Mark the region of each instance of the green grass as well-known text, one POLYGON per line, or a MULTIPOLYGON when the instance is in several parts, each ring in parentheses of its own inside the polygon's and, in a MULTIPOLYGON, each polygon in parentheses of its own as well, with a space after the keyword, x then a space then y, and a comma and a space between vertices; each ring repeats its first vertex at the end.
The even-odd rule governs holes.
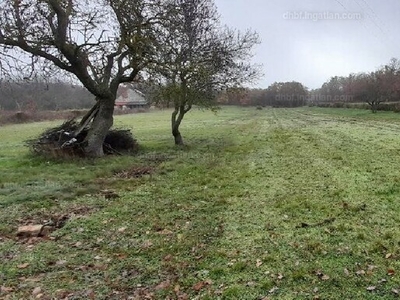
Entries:
POLYGON ((378 111, 377 113, 373 114, 370 109, 343 108, 331 109, 322 108, 318 107, 311 107, 306 109, 306 108, 302 109, 313 113, 326 114, 334 116, 339 116, 352 118, 359 119, 371 120, 384 121, 397 121, 399 118, 399 114, 391 111, 378 111))
POLYGON ((22 142, 56 123, 40 123, 1 127, 0 178, 0 284, 4 288, 0 298, 9 295, 10 299, 30 299, 34 287, 41 287, 44 299, 89 299, 229 299, 393 299, 400 288, 400 200, 400 167, 400 115, 387 113, 338 109, 253 109, 225 108, 216 114, 193 110, 183 122, 182 131, 187 147, 174 148, 168 125, 170 111, 116 117, 116 127, 130 127, 143 147, 137 157, 109 157, 95 161, 57 162, 32 158, 22 142), (71 216, 65 226, 52 234, 51 239, 28 242, 15 239, 16 228, 31 221, 39 222, 64 214, 71 216), (136 179, 121 179, 114 176, 115 171, 149 165, 155 168, 155 174, 136 179), (115 190, 121 197, 106 200, 101 190, 115 190), (163 160, 154 160, 163 155, 163 160))

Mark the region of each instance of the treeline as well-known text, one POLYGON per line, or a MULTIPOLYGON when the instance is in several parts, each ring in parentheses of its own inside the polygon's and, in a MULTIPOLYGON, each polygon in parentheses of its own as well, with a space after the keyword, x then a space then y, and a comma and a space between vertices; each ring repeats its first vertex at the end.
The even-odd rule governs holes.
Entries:
MULTIPOLYGON (((222 105, 292 107, 298 107, 306 105, 328 107, 371 108, 373 112, 380 110, 387 110, 400 111, 400 60, 393 58, 389 63, 372 72, 366 73, 350 74, 346 76, 333 76, 319 88, 309 91, 301 82, 276 82, 265 89, 232 88, 221 92, 217 98, 217 104, 222 105)), ((62 82, 47 82, 38 80, 34 82, 10 82, 0 81, 0 110, 61 110, 90 108, 93 104, 93 96, 83 87, 62 82)), ((137 87, 148 95, 149 91, 148 84, 142 84, 137 87)), ((167 107, 173 107, 169 103, 163 103, 167 107)), ((156 105, 159 103, 151 103, 156 105)))
POLYGON ((12 82, 0 81, 0 109, 3 110, 21 111, 44 110, 56 110, 79 109, 85 109, 93 106, 94 100, 93 96, 83 87, 62 82, 47 82, 43 81, 25 82, 12 82))
POLYGON ((367 73, 350 74, 350 75, 341 77, 337 76, 331 78, 323 84, 321 88, 314 90, 310 92, 310 103, 320 106, 341 107, 364 107, 368 105, 374 113, 378 110, 395 110, 399 109, 400 95, 400 63, 398 59, 392 58, 389 63, 379 68, 375 71, 367 73))
POLYGON ((298 82, 275 82, 266 89, 232 89, 223 92, 218 99, 218 103, 228 105, 255 106, 290 107, 297 107, 307 105, 311 106, 355 108, 370 108, 374 113, 378 110, 388 110, 400 112, 400 62, 397 58, 392 58, 389 63, 372 72, 366 73, 349 74, 348 76, 336 76, 332 77, 319 88, 310 91, 302 84, 298 82))
POLYGON ((295 81, 291 82, 275 82, 266 89, 231 89, 223 92, 218 99, 218 103, 225 105, 257 106, 287 107, 297 107, 306 105, 309 97, 309 93, 306 87, 300 83, 295 81))

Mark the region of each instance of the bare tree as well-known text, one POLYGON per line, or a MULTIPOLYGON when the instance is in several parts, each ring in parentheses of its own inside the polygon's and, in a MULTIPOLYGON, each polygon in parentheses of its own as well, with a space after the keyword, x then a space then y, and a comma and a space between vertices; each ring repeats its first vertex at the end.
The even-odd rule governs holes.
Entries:
POLYGON ((369 104, 373 113, 376 113, 380 104, 384 102, 398 101, 400 93, 400 70, 398 61, 392 59, 390 63, 380 68, 376 71, 367 74, 365 73, 358 74, 353 82, 352 87, 356 99, 363 101, 369 104))
MULTIPOLYGON (((322 87, 311 92, 312 100, 321 105, 324 102, 329 105, 333 104, 337 107, 343 107, 344 102, 365 102, 370 106, 373 113, 380 109, 386 109, 381 104, 385 102, 389 104, 392 102, 398 102, 400 98, 400 61, 393 57, 389 62, 375 71, 367 73, 350 74, 345 77, 341 77, 335 76, 323 84, 322 87)), ((388 104, 386 108, 391 108, 388 104)))
POLYGON ((186 113, 190 111, 195 104, 208 108, 212 108, 216 105, 215 100, 219 91, 232 87, 237 87, 246 82, 251 82, 260 76, 257 66, 251 64, 252 52, 253 47, 260 42, 257 33, 250 30, 243 33, 221 26, 216 8, 213 0, 166 0, 164 4, 172 14, 162 25, 162 39, 158 62, 153 68, 156 74, 160 75, 159 79, 160 87, 156 97, 161 101, 173 103, 174 109, 171 118, 171 124, 172 134, 177 145, 183 145, 183 139, 179 127, 186 113))
POLYGON ((90 123, 90 129, 85 141, 84 148, 87 155, 93 157, 103 156, 103 143, 106 135, 113 122, 113 113, 117 90, 120 83, 131 82, 147 64, 151 56, 156 36, 154 30, 161 12, 159 8, 161 0, 84 0, 80 1, 64 0, 3 0, 0 4, 0 66, 3 73, 15 71, 28 77, 35 73, 49 73, 58 70, 77 78, 96 98, 96 104, 81 121, 82 128, 90 123))
POLYGON ((381 88, 381 80, 382 78, 380 72, 372 72, 370 73, 361 73, 356 76, 356 80, 353 83, 352 89, 356 100, 363 101, 370 105, 372 112, 376 114, 379 104, 385 100, 384 94, 381 88))

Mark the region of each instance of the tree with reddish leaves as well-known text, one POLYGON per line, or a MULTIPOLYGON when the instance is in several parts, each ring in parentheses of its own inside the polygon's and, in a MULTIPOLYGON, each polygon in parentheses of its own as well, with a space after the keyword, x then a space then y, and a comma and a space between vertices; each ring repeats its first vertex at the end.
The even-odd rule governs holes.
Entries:
POLYGON ((352 86, 352 88, 356 100, 365 102, 369 104, 373 113, 376 113, 380 103, 385 100, 384 91, 381 89, 382 85, 382 75, 377 72, 373 72, 366 74, 367 73, 358 74, 355 81, 352 86))
POLYGON ((388 64, 378 69, 377 71, 369 73, 363 73, 356 75, 350 86, 351 91, 353 92, 356 100, 366 102, 370 105, 372 112, 376 113, 380 104, 383 102, 394 102, 400 100, 400 62, 396 59, 392 59, 388 64))

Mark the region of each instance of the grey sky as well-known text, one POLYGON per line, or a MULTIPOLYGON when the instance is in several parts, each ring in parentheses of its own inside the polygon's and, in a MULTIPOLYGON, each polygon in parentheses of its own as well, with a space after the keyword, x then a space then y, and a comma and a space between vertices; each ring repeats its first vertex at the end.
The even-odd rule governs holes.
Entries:
POLYGON ((372 71, 386 63, 393 57, 400 58, 400 34, 396 31, 400 30, 400 0, 215 0, 223 23, 241 30, 252 28, 258 32, 262 40, 262 44, 256 48, 254 61, 263 64, 263 71, 265 75, 256 86, 264 88, 276 81, 298 81, 310 88, 317 88, 332 76, 352 73, 372 71), (346 13, 340 16, 341 20, 329 20, 336 17, 333 13, 346 13), (344 20, 344 18, 353 18, 353 20, 344 20))

